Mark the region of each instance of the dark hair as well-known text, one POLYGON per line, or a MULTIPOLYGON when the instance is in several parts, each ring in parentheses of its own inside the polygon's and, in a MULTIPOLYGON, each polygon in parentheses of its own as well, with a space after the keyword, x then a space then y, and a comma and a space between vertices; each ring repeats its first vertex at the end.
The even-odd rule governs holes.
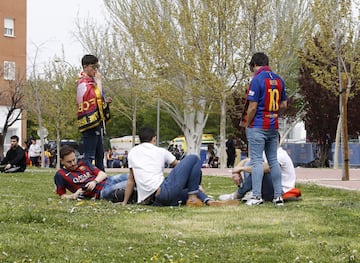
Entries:
POLYGON ((249 64, 250 68, 252 68, 256 66, 268 66, 269 64, 269 59, 267 55, 265 53, 261 52, 256 52, 258 53, 254 53, 249 64))
POLYGON ((73 149, 72 147, 68 145, 63 145, 65 146, 61 147, 60 152, 60 158, 62 159, 66 156, 72 153, 75 153, 74 147, 73 149))
POLYGON ((152 128, 148 127, 143 127, 145 128, 141 128, 139 132, 139 138, 141 143, 145 142, 149 142, 156 136, 154 130, 152 128))
POLYGON ((85 55, 84 55, 81 61, 82 65, 82 66, 96 64, 98 63, 98 58, 96 56, 89 54, 85 55))
POLYGON ((14 135, 9 138, 11 139, 15 139, 18 143, 19 141, 19 137, 15 135, 14 135))

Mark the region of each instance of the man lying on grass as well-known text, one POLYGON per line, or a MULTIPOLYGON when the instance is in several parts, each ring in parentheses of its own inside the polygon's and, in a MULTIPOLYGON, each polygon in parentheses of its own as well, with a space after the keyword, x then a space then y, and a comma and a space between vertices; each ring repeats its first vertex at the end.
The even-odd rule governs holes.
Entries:
MULTIPOLYGON (((123 202, 123 195, 118 195, 119 190, 124 189, 128 178, 128 174, 121 174, 107 177, 106 173, 94 166, 91 168, 86 166, 84 162, 77 163, 75 151, 71 146, 65 145, 60 149, 60 161, 63 167, 58 170, 55 175, 54 178, 56 189, 56 194, 65 199, 103 199, 115 202, 123 202), (72 194, 67 194, 65 190, 69 190, 72 194)), ((137 201, 130 198, 130 202, 137 201)))

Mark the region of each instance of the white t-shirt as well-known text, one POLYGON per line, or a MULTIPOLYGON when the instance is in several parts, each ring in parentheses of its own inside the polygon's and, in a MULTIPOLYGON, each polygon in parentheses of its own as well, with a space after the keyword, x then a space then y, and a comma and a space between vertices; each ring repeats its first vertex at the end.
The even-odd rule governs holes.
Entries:
POLYGON ((128 156, 128 160, 129 168, 132 168, 136 184, 138 195, 138 203, 144 200, 156 191, 164 180, 164 172, 165 164, 170 164, 175 161, 175 156, 165 149, 158 147, 151 143, 141 143, 131 149, 128 156))
MULTIPOLYGON (((282 189, 283 193, 285 193, 295 187, 296 176, 295 171, 292 160, 288 154, 283 148, 279 147, 277 149, 277 157, 280 167, 281 171, 282 189)), ((267 160, 264 152, 263 157, 265 162, 267 162, 267 160)))
POLYGON ((280 165, 282 177, 282 189, 284 193, 285 193, 295 187, 296 176, 295 171, 292 160, 291 159, 287 152, 282 148, 278 146, 277 154, 277 158, 280 165))
POLYGON ((37 144, 31 144, 29 148, 28 155, 29 153, 29 157, 36 157, 40 156, 41 152, 40 146, 37 144))

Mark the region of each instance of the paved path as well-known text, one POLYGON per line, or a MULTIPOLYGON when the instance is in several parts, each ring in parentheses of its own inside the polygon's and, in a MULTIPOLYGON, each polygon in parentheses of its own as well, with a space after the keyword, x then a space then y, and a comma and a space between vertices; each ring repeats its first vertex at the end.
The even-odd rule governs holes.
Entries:
MULTIPOLYGON (((297 177, 297 182, 302 183, 312 183, 323 186, 351 190, 355 190, 360 191, 360 169, 349 169, 349 181, 342 181, 342 169, 318 168, 295 168, 297 177)), ((203 168, 202 170, 204 175, 214 176, 218 176, 231 177, 231 169, 211 168, 203 168)), ((108 172, 113 173, 117 173, 128 172, 128 169, 120 168, 112 168, 107 170, 108 172)), ((167 174, 171 169, 166 169, 167 174)))

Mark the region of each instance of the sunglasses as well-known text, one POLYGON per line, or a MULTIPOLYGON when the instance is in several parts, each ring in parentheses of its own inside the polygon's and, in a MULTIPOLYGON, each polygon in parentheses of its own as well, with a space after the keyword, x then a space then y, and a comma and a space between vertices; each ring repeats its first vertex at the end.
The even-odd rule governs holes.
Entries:
POLYGON ((91 65, 87 65, 93 69, 99 69, 100 65, 98 64, 95 64, 91 65))

